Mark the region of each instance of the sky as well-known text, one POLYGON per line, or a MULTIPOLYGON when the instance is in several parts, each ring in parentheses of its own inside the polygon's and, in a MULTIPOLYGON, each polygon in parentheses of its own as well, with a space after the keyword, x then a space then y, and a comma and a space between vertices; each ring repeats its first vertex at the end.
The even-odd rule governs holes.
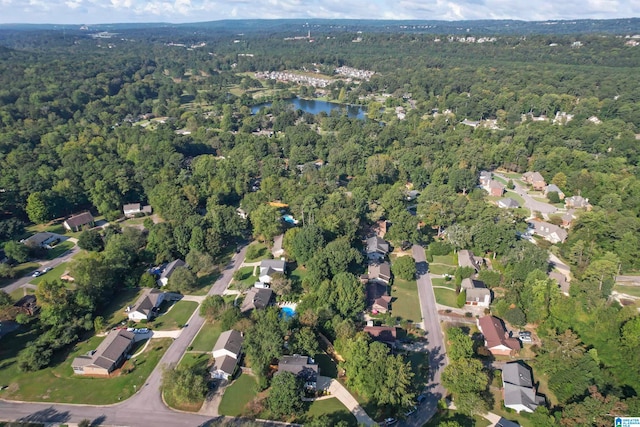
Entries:
POLYGON ((0 23, 97 24, 101 23, 146 22, 164 22, 177 23, 211 21, 226 19, 328 18, 335 19, 415 19, 438 20, 513 19, 530 21, 564 19, 600 19, 640 17, 640 0, 415 0, 0 0, 0 23))

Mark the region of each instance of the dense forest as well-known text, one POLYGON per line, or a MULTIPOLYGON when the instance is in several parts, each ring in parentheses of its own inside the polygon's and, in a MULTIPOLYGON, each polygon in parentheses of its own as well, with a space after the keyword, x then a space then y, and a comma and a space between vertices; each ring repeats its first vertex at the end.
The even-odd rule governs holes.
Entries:
POLYGON ((113 227, 104 240, 75 262, 76 291, 50 283, 38 290, 44 334, 21 356, 22 369, 45 367, 53 351, 77 338, 77 332, 92 328, 96 311, 119 287, 139 285, 142 265, 183 258, 196 270, 204 269, 248 232, 267 242, 282 231, 279 211, 266 202, 281 201, 305 224, 285 234, 285 247, 295 262, 306 267, 309 275, 283 292, 302 298, 299 311, 305 314, 305 326, 319 329, 348 355, 364 345, 354 330, 364 303, 356 276, 362 272, 361 238, 369 226, 383 217, 393 224, 387 239, 398 246, 405 241, 430 245, 432 252, 469 248, 495 259, 494 270, 482 279, 501 295, 492 310, 499 315, 537 325, 544 344, 538 348, 534 367, 548 374, 557 403, 546 412, 535 412, 536 425, 593 425, 579 420, 614 403, 625 413, 640 414, 640 317, 635 306, 623 306, 610 297, 616 274, 640 270, 640 81, 640 47, 628 42, 640 31, 637 20, 630 20, 627 34, 614 22, 600 23, 592 33, 544 33, 531 24, 518 35, 494 31, 496 23, 465 32, 462 42, 454 31, 327 31, 311 27, 313 39, 283 40, 307 33, 303 25, 267 28, 260 34, 183 27, 112 28, 112 38, 91 38, 87 32, 34 28, 0 30, 0 116, 0 242, 11 244, 24 236, 26 225, 58 221, 71 214, 88 209, 112 222, 120 217, 123 203, 147 201, 166 222, 145 225, 145 232, 113 227), (496 208, 476 185, 479 171, 496 169, 513 172, 538 171, 566 194, 587 197, 594 208, 579 215, 557 253, 570 263, 574 278, 569 297, 547 283, 547 247, 533 245, 518 238, 526 228, 525 216, 496 208), (282 81, 257 80, 255 71, 316 72, 329 76, 342 65, 375 71, 370 80, 334 79, 324 90, 282 81), (319 94, 335 102, 368 105, 367 119, 359 120, 336 111, 315 116, 291 109, 283 99, 319 94), (407 183, 420 192, 413 214, 405 208, 407 183), (462 125, 464 119, 496 121, 493 128, 462 125), (266 101, 274 102, 253 115, 250 107, 266 101), (392 111, 401 105, 407 111, 402 120, 392 111), (248 222, 235 213, 238 207, 248 214, 248 222), (480 36, 496 39, 478 43, 480 36))

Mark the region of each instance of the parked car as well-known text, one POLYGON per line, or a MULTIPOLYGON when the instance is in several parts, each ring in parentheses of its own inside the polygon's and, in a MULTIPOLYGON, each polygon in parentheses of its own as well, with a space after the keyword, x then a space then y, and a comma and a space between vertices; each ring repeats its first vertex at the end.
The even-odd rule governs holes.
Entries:
POLYGON ((386 418, 384 422, 386 426, 389 426, 397 423, 398 420, 394 418, 386 418))
POLYGON ((38 277, 42 275, 44 273, 38 270, 37 270, 32 273, 32 277, 38 277))
POLYGON ((138 328, 140 329, 136 329, 132 332, 136 333, 143 334, 149 333, 147 332, 151 331, 147 328, 138 328))
POLYGON ((43 274, 48 272, 54 269, 52 268, 54 267, 48 267, 44 268, 42 272, 43 274))
POLYGON ((421 394, 417 396, 416 400, 418 404, 422 404, 426 399, 426 395, 422 394, 421 394))
POLYGON ((405 411, 404 415, 405 417, 409 417, 410 416, 416 412, 417 408, 418 407, 414 406, 405 411))

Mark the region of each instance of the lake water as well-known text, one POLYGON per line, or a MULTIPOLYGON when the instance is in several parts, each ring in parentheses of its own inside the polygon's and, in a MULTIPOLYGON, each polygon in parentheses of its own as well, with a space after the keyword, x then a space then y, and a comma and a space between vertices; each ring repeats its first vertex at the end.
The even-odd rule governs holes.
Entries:
MULTIPOLYGON (((292 98, 294 99, 284 100, 292 105, 295 110, 299 109, 314 115, 324 112, 329 115, 333 109, 346 109, 348 117, 352 118, 365 119, 366 107, 338 104, 320 100, 309 100, 298 98, 292 98)), ((271 105, 271 102, 261 104, 251 107, 252 114, 256 113, 263 107, 267 107, 271 105)))

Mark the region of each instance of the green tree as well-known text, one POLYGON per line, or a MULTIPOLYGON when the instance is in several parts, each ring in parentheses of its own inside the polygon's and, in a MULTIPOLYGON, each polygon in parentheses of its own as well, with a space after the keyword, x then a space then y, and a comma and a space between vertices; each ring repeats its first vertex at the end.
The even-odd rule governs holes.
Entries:
POLYGON ((185 266, 175 268, 168 281, 167 285, 170 290, 179 291, 183 293, 188 293, 192 291, 196 288, 197 280, 196 276, 190 269, 185 266))
POLYGON ((205 377, 205 373, 196 366, 191 366, 180 364, 174 367, 170 366, 164 369, 162 378, 163 392, 166 396, 170 396, 171 400, 182 404, 197 403, 201 402, 205 395, 207 389, 205 377))
POLYGON ((246 353, 250 360, 253 371, 258 377, 260 386, 266 389, 267 383, 267 375, 270 364, 282 354, 286 326, 279 315, 279 311, 275 308, 269 308, 265 310, 255 310, 252 314, 254 319, 254 323, 246 333, 245 337, 244 346, 246 353))
POLYGON ((445 388, 456 396, 461 394, 470 393, 480 393, 486 390, 488 383, 488 377, 483 369, 482 362, 476 359, 467 358, 463 359, 453 360, 450 364, 446 366, 442 374, 442 382, 445 388))
POLYGON ((289 372, 280 372, 273 378, 267 401, 269 409, 276 417, 281 417, 285 415, 291 415, 299 413, 302 409, 303 403, 301 399, 303 396, 301 381, 293 374, 289 372))
POLYGON ((395 275, 400 278, 406 280, 414 280, 416 275, 416 265, 414 259, 410 256, 403 256, 396 258, 392 265, 392 270, 395 275))
POLYGON ((525 314, 519 307, 515 307, 507 310, 504 314, 504 319, 509 323, 515 326, 519 327, 523 327, 527 322, 525 314))
POLYGON ((151 273, 147 272, 144 272, 141 276, 139 284, 140 287, 147 288, 155 288, 157 284, 155 277, 151 273))
POLYGON ((211 295, 207 296, 201 304, 199 309, 200 315, 210 320, 214 320, 219 318, 223 312, 227 309, 227 304, 223 298, 219 295, 211 295))
POLYGON ((457 296, 456 301, 456 306, 459 308, 461 308, 465 306, 466 302, 466 290, 462 289, 457 296))
POLYGON ((469 358, 473 356, 473 342, 469 336, 462 331, 462 329, 455 327, 447 329, 448 350, 447 353, 451 360, 456 360, 469 358))
POLYGON ((364 289, 357 277, 350 273, 342 273, 336 275, 332 280, 333 292, 333 304, 341 315, 345 318, 357 318, 364 311, 365 305, 364 289))
POLYGON ((307 355, 314 357, 319 350, 318 340, 316 335, 310 327, 301 327, 293 336, 293 351, 296 353, 307 355))
POLYGON ((78 238, 78 246, 82 249, 90 251, 100 251, 104 249, 104 243, 101 236, 99 231, 94 229, 82 231, 78 238))
POLYGON ((321 229, 314 225, 308 225, 298 230, 301 230, 296 233, 291 245, 291 254, 296 261, 303 265, 305 265, 318 251, 324 247, 325 241, 321 229))
POLYGON ((16 262, 21 263, 28 261, 29 257, 29 248, 23 244, 15 241, 10 241, 4 244, 4 251, 7 257, 16 262))
POLYGON ((28 196, 27 200, 27 204, 25 210, 29 219, 33 222, 37 224, 43 223, 51 219, 51 212, 49 208, 49 200, 45 197, 43 193, 39 192, 33 192, 28 196))
POLYGON ((276 236, 282 233, 282 223, 280 214, 278 208, 265 204, 258 206, 250 215, 250 220, 253 227, 253 232, 254 236, 264 241, 270 242, 276 236))

